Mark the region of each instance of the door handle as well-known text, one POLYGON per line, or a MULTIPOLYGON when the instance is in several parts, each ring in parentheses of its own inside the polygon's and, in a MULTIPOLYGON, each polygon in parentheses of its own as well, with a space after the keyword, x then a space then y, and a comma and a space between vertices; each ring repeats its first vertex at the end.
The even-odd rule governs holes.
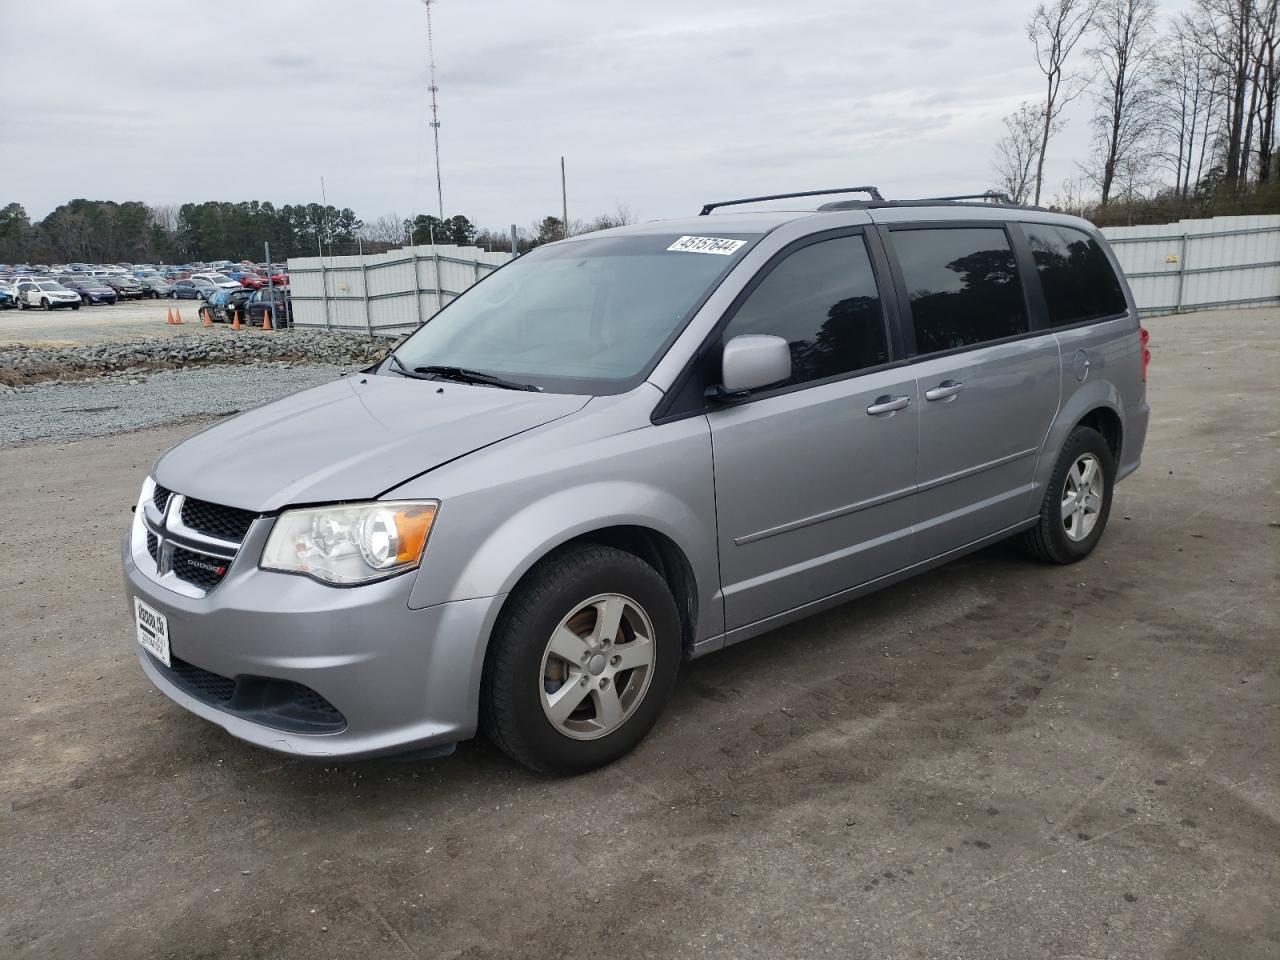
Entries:
POLYGON ((909 397, 886 395, 878 398, 872 405, 867 407, 867 414, 874 416, 889 414, 904 409, 909 406, 911 401, 909 397))
POLYGON ((963 383, 950 380, 945 380, 936 387, 926 391, 925 396, 928 401, 932 401, 947 400, 953 398, 960 393, 963 388, 963 383))

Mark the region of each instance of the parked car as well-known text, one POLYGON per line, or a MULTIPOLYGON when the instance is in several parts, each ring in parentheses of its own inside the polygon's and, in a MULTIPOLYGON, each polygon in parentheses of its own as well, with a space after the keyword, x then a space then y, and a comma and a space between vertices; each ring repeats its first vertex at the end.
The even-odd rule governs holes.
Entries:
POLYGON ((212 322, 219 322, 228 323, 232 322, 237 312, 242 321, 247 320, 246 304, 254 295, 253 291, 242 288, 237 290, 220 290, 212 294, 205 305, 200 307, 200 314, 207 314, 212 322))
POLYGON ((772 211, 639 224, 540 246, 469 288, 370 369, 219 422, 164 453, 145 479, 122 556, 141 669, 169 697, 241 738, 281 752, 338 759, 408 750, 443 752, 481 728, 514 759, 546 773, 579 773, 619 758, 643 739, 669 698, 682 658, 702 656, 1012 536, 1036 559, 1066 565, 1088 557, 1105 532, 1115 484, 1139 467, 1148 419, 1146 334, 1108 243, 1087 220, 1006 204, 879 201, 839 200, 810 213, 772 211))
POLYGON ((78 278, 72 275, 60 278, 59 282, 68 289, 78 293, 83 304, 105 303, 110 304, 116 303, 119 297, 117 290, 105 282, 92 278, 78 278))
POLYGON ((264 315, 271 311, 273 319, 273 327, 278 328, 290 326, 293 320, 291 298, 287 288, 273 288, 263 287, 254 292, 245 305, 248 321, 257 326, 262 325, 264 315))
POLYGON ((17 303, 16 294, 17 296, 16 286, 12 283, 8 281, 0 280, 0 308, 6 309, 16 307, 17 303))
POLYGON ((18 303, 21 310, 37 306, 45 310, 69 307, 74 310, 78 310, 82 304, 79 293, 68 289, 56 281, 45 279, 39 280, 24 280, 17 283, 18 303))
POLYGON ((228 273, 227 275, 230 279, 234 280, 246 289, 255 290, 259 289, 267 284, 267 279, 251 271, 245 270, 236 270, 228 273))
POLYGON ((160 273, 145 273, 137 278, 142 288, 144 297, 153 299, 170 296, 171 285, 160 273))
POLYGON ((192 274, 191 280, 198 280, 202 279, 207 281, 217 288, 228 289, 238 289, 242 287, 240 283, 221 273, 205 272, 192 274))
POLYGON ((220 288, 207 279, 192 277, 193 278, 176 280, 171 284, 169 296, 174 299, 206 299, 220 288))
POLYGON ((101 278, 102 282, 106 284, 116 291, 120 299, 141 299, 144 295, 143 287, 136 279, 131 276, 123 274, 110 274, 101 278))

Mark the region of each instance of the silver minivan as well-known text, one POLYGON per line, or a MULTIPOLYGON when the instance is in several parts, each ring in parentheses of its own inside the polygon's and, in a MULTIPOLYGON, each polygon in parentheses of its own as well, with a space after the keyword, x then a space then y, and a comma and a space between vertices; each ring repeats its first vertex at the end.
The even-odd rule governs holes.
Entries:
POLYGON ((619 758, 648 733, 671 693, 681 660, 713 652, 1012 536, 1039 560, 1066 565, 1089 555, 1104 533, 1115 484, 1138 467, 1148 424, 1146 335, 1112 252, 1089 222, 1032 208, 990 202, 885 201, 840 199, 813 211, 717 213, 609 230, 539 247, 472 286, 371 368, 212 425, 161 456, 144 482, 122 556, 137 656, 149 680, 183 707, 264 748, 317 758, 446 753, 481 729, 516 760, 545 773, 578 773, 619 758))

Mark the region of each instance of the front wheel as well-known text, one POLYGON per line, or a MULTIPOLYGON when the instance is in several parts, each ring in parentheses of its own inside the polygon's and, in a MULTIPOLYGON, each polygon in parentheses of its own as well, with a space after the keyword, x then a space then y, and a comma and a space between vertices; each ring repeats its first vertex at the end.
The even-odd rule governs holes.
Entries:
POLYGON ((1103 535, 1110 512, 1115 474, 1114 458, 1102 434, 1088 427, 1078 426, 1069 434, 1056 463, 1042 503, 1037 525, 1022 535, 1021 546, 1032 557, 1048 562, 1063 564, 1075 563, 1091 553, 1103 535))
POLYGON ((78 311, 82 305, 78 303, 73 303, 75 304, 71 304, 71 309, 74 311, 78 311))
POLYGON ((582 773, 614 761, 634 748, 653 726, 668 699, 678 672, 681 649, 681 626, 675 602, 665 581, 654 568, 631 553, 600 545, 585 545, 564 551, 538 567, 511 595, 499 618, 485 664, 481 695, 481 719, 486 735, 513 759, 539 772, 559 775, 582 773))
POLYGON ((52 310, 50 301, 46 298, 42 298, 40 302, 41 309, 48 311, 52 310))

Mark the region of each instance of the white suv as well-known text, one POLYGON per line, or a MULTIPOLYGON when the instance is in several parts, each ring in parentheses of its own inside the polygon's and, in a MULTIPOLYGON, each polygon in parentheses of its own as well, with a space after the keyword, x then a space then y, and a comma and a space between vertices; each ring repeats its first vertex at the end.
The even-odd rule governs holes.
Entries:
POLYGON ((33 281, 25 280, 17 284, 17 301, 20 309, 38 306, 46 310, 69 306, 72 310, 79 310, 81 303, 80 295, 52 280, 42 279, 33 281))

